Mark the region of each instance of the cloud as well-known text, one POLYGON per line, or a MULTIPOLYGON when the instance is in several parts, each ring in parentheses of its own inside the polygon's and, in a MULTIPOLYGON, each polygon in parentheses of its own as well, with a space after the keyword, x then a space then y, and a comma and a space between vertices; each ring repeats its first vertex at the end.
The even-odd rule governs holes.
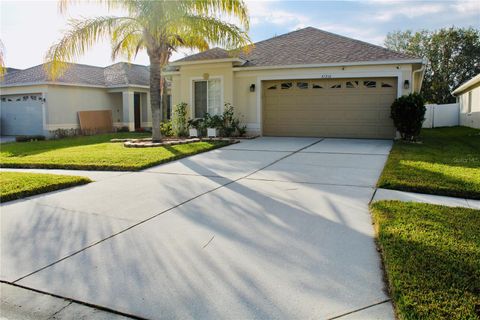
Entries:
POLYGON ((349 26, 345 24, 337 24, 333 23, 331 24, 314 24, 313 27, 330 32, 344 36, 378 45, 383 45, 385 35, 379 32, 378 28, 359 28, 355 26, 349 26))
POLYGON ((257 25, 263 23, 270 23, 279 26, 292 26, 293 24, 293 29, 301 28, 302 27, 307 26, 310 20, 307 16, 298 13, 290 12, 285 10, 279 9, 274 8, 281 1, 256 1, 248 0, 246 1, 250 16, 250 21, 252 25, 257 25))
POLYGON ((427 15, 436 14, 448 10, 448 5, 445 3, 419 3, 417 2, 413 3, 408 1, 402 2, 396 2, 392 3, 384 1, 379 2, 378 0, 373 1, 381 5, 381 7, 377 9, 374 8, 375 14, 373 15, 373 19, 383 22, 388 22, 399 16, 410 18, 415 18, 427 15))
POLYGON ((476 15, 480 17, 480 3, 478 0, 475 0, 471 1, 457 1, 457 3, 453 4, 452 7, 456 12, 463 14, 472 15, 476 15))

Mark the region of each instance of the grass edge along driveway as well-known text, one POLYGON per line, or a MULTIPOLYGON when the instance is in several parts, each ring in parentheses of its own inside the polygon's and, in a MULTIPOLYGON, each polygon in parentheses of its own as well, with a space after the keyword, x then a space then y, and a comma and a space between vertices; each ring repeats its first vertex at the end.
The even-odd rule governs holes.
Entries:
POLYGON ((477 319, 480 315, 480 234, 477 229, 480 224, 480 210, 450 207, 419 203, 392 201, 381 201, 371 204, 371 210, 374 221, 378 244, 380 248, 391 295, 399 319, 477 319))
POLYGON ((0 202, 5 202, 43 193, 54 191, 70 187, 89 183, 91 180, 85 177, 37 173, 13 172, 0 172, 0 202))
POLYGON ((122 134, 109 134, 53 140, 5 144, 0 150, 0 166, 12 168, 33 168, 56 169, 132 171, 144 169, 156 165, 225 146, 229 142, 219 141, 205 141, 169 146, 150 148, 125 148, 121 142, 117 143, 108 142, 113 138, 143 137, 130 133, 122 134))
POLYGON ((395 141, 377 186, 381 188, 447 196, 475 199, 480 199, 480 130, 467 127, 450 127, 446 128, 423 129, 420 138, 420 143, 410 143, 402 141, 395 141))

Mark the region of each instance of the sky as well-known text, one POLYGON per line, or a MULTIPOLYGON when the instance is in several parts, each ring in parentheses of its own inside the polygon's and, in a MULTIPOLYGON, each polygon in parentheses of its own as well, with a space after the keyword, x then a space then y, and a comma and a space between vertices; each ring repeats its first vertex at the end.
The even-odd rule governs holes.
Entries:
MULTIPOLYGON (((310 26, 382 46, 387 33, 396 30, 414 30, 426 29, 433 30, 445 27, 472 27, 480 29, 480 0, 422 1, 392 0, 328 1, 244 0, 249 10, 250 20, 249 35, 254 42, 262 40, 304 27, 310 26)), ((42 1, 0 0, 0 38, 5 48, 5 59, 7 66, 23 69, 43 63, 44 56, 49 47, 61 38, 63 31, 68 30, 68 21, 72 18, 91 17, 103 15, 121 15, 123 12, 109 12, 102 6, 91 2, 84 2, 71 6, 66 14, 59 14, 56 1, 42 1)), ((110 56, 111 47, 108 41, 94 46, 86 55, 78 59, 78 63, 100 66, 106 66, 113 63, 110 56)), ((148 65, 148 57, 145 52, 141 52, 132 63, 148 65)), ((192 53, 190 50, 181 50, 173 55, 171 61, 192 53)), ((114 62, 126 60, 121 59, 114 62)))

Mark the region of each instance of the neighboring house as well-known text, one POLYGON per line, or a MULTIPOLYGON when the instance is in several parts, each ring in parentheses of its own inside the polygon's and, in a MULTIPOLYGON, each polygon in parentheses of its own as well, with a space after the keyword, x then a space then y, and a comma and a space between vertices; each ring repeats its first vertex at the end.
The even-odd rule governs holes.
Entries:
POLYGON ((390 107, 395 98, 421 89, 423 77, 423 59, 399 53, 364 42, 309 27, 256 43, 249 52, 231 52, 216 48, 180 59, 169 64, 166 74, 171 82, 171 90, 173 105, 184 101, 190 105, 190 117, 201 117, 206 113, 217 114, 222 112, 224 103, 232 103, 245 122, 249 132, 266 135, 375 138, 394 138, 395 132, 390 115, 390 107))
POLYGON ((463 84, 453 91, 452 94, 457 97, 457 101, 459 105, 460 115, 459 119, 460 125, 465 126, 476 128, 480 128, 480 74, 463 84))
POLYGON ((1 131, 2 135, 41 135, 50 136, 55 129, 64 129, 79 128, 78 111, 111 110, 112 114, 113 125, 117 127, 128 126, 131 131, 143 127, 151 127, 151 114, 149 98, 149 69, 145 66, 123 63, 117 63, 104 68, 79 64, 72 64, 64 74, 55 81, 49 80, 44 69, 44 64, 23 70, 9 70, 0 84, 0 103, 1 131))

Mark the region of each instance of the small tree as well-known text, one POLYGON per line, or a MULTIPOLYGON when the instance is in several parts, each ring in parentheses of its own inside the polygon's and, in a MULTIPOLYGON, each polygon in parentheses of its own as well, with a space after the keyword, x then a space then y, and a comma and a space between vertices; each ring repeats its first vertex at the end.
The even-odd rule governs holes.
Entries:
POLYGON ((395 126, 400 133, 403 140, 415 141, 420 133, 425 116, 426 109, 423 97, 417 93, 413 93, 408 95, 397 98, 393 103, 391 107, 391 117, 393 120, 395 126))
POLYGON ((179 103, 174 107, 172 121, 172 129, 174 134, 179 137, 187 136, 187 106, 189 106, 185 103, 179 103))

